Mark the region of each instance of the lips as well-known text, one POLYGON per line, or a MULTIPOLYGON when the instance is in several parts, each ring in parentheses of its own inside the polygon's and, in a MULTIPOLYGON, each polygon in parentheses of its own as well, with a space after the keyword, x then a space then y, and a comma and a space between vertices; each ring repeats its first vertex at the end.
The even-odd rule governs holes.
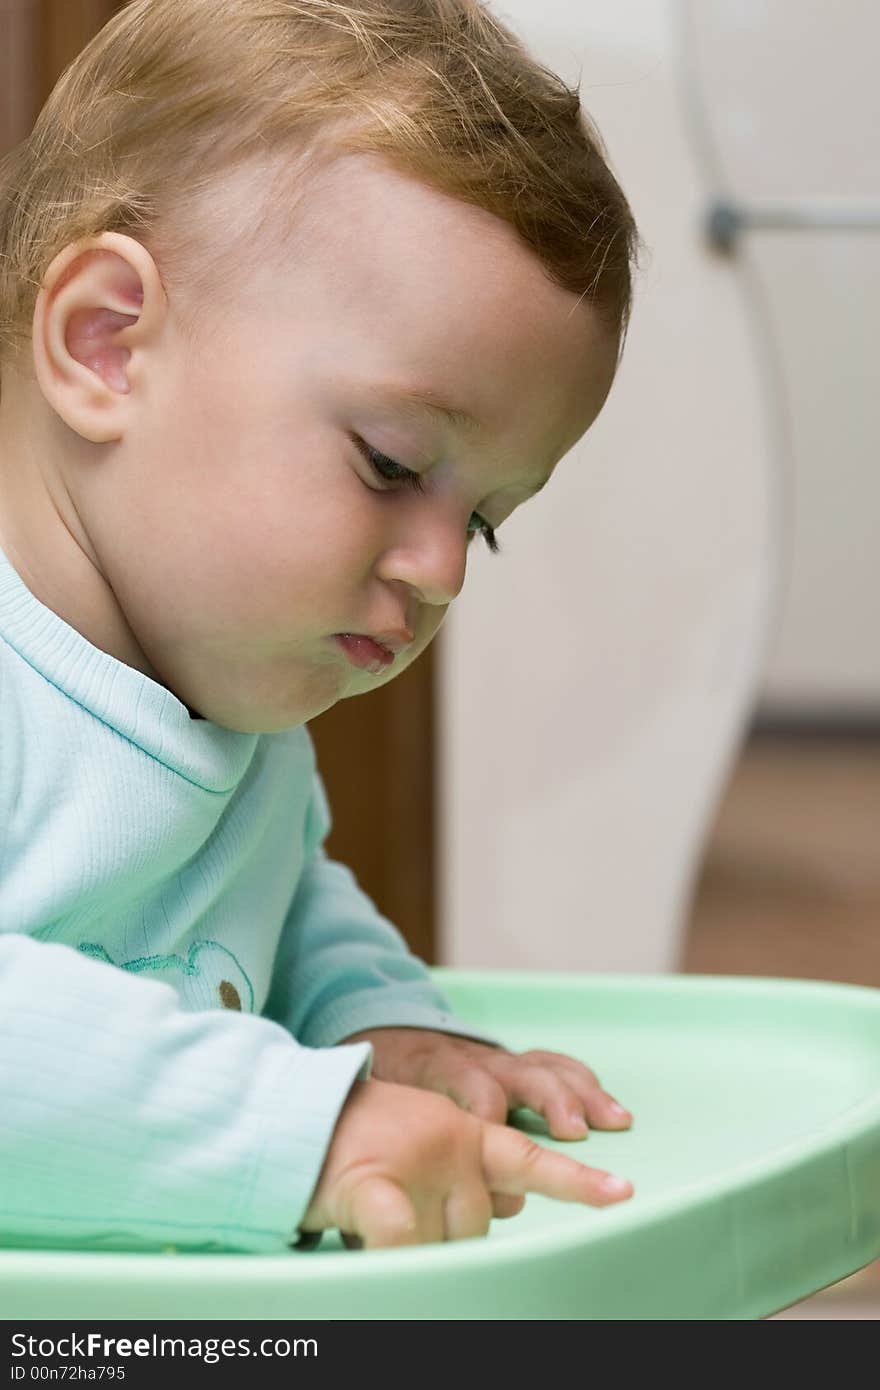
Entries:
POLYGON ((336 634, 333 639, 342 649, 353 664, 374 674, 378 674, 385 670, 394 660, 394 653, 367 636, 356 634, 336 634))

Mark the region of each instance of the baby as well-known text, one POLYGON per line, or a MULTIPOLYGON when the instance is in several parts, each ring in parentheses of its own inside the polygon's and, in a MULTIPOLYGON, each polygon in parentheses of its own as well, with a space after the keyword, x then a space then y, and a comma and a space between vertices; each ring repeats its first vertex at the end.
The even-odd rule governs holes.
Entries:
POLYGON ((63 74, 29 137, 0 164, 0 964, 0 1159, 5 1177, 0 1244, 275 1251, 331 1228, 365 1248, 471 1238, 522 1209, 527 1191, 600 1207, 631 1196, 631 1184, 537 1144, 505 1122, 511 1108, 531 1106, 560 1141, 632 1122, 583 1061, 543 1050, 517 1054, 457 1017, 393 926, 322 846, 332 822, 306 724, 327 708, 393 680, 425 651, 462 588, 473 535, 486 540, 542 486, 596 418, 611 388, 626 330, 637 233, 629 209, 570 90, 528 56, 518 39, 474 0, 131 0, 63 74))

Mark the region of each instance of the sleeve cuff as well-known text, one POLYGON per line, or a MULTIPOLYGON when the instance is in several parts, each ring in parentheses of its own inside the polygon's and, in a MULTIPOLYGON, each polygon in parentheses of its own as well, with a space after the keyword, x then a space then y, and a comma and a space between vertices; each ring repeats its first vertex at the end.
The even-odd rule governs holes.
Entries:
POLYGON ((319 1027, 310 1034, 310 1044, 322 1047, 336 1047, 343 1039, 362 1030, 380 1027, 409 1027, 444 1032, 503 1048, 504 1043, 456 1017, 453 1013, 434 1009, 425 1005, 360 997, 352 1001, 341 1000, 325 1009, 322 1014, 319 1027))
POLYGON ((279 1063, 260 1107, 265 1117, 273 1117, 251 1175, 245 1208, 239 1217, 251 1233, 265 1233, 267 1250, 287 1248, 297 1239, 297 1229, 306 1212, 318 1182, 339 1116, 355 1081, 369 1079, 374 1051, 368 1041, 325 1049, 279 1048, 279 1063), (309 1054, 305 1067, 302 1053, 305 1049, 309 1054))

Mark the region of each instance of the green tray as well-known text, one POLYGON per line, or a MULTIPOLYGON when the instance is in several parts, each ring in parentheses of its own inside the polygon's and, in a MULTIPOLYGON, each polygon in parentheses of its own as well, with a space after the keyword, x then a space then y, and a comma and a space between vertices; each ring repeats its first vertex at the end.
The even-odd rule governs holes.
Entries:
POLYGON ((348 1251, 334 1232, 315 1251, 273 1255, 0 1250, 0 1307, 4 1319, 136 1318, 141 1319, 755 1319, 765 1317, 848 1275, 880 1255, 880 990, 834 984, 735 977, 582 975, 438 970, 432 972, 460 1016, 502 1038, 514 1051, 540 1047, 581 1057, 636 1118, 629 1132, 593 1132, 582 1142, 552 1141, 537 1116, 521 1111, 516 1118, 544 1144, 633 1179, 634 1198, 602 1210, 530 1196, 520 1216, 494 1223, 487 1238, 396 1250, 348 1251))

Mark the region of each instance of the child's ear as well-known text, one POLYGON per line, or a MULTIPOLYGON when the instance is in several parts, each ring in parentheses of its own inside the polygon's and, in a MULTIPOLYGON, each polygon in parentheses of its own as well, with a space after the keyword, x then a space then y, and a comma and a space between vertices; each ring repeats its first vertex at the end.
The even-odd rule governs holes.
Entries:
POLYGON ((32 342, 35 376, 47 402, 68 426, 90 442, 103 443, 122 438, 132 409, 128 398, 159 339, 167 313, 167 300, 156 265, 148 251, 136 239, 117 233, 109 232, 68 245, 55 257, 42 280, 34 311, 32 342))

